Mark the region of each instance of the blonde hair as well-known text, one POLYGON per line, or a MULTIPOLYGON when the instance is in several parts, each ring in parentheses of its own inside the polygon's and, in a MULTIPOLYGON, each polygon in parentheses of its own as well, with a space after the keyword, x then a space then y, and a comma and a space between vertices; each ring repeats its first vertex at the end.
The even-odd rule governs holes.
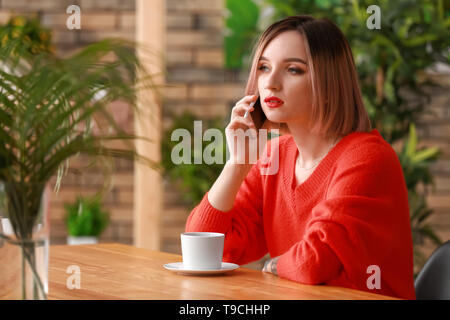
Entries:
MULTIPOLYGON (((302 35, 304 40, 310 72, 312 93, 312 108, 310 129, 321 132, 327 136, 344 136, 355 131, 367 132, 371 130, 371 124, 363 102, 357 74, 351 50, 347 40, 341 31, 334 23, 327 19, 318 19, 303 15, 291 16, 276 22, 269 26, 260 37, 253 50, 253 58, 245 93, 247 95, 258 93, 256 74, 258 63, 262 53, 270 41, 282 32, 296 30, 302 35)), ((288 131, 287 126, 283 125, 283 130, 288 131)))

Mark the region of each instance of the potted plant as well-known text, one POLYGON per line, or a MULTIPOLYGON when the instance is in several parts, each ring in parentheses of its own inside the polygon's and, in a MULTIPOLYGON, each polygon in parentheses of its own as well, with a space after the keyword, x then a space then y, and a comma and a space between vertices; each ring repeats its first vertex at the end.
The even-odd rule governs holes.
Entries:
POLYGON ((110 112, 109 107, 113 101, 125 101, 140 116, 136 103, 136 95, 139 89, 155 89, 152 78, 138 60, 133 43, 121 40, 107 39, 90 45, 68 58, 60 58, 47 51, 32 52, 33 42, 26 32, 9 25, 0 28, 0 139, 0 182, 4 200, 0 209, 1 218, 0 235, 2 242, 0 249, 0 298, 46 299, 48 290, 48 258, 49 228, 44 191, 51 177, 58 176, 54 190, 58 191, 63 175, 68 171, 70 159, 82 153, 96 160, 106 161, 116 157, 142 161, 153 168, 157 168, 154 162, 137 154, 133 143, 135 139, 142 139, 121 129, 110 112), (12 227, 5 232, 3 225, 12 227), (122 147, 111 146, 120 142, 122 147))
POLYGON ((94 244, 98 242, 98 238, 107 226, 109 222, 109 213, 102 210, 100 199, 97 197, 90 198, 78 197, 74 204, 65 204, 66 213, 65 220, 68 232, 67 242, 69 245, 90 244, 94 244))

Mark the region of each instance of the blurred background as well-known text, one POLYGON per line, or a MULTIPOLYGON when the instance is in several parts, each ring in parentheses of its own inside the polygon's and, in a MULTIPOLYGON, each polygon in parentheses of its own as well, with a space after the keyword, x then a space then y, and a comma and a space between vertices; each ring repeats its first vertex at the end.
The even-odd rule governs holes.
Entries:
MULTIPOLYGON (((163 96, 160 102, 161 124, 159 128, 157 157, 161 159, 163 176, 148 183, 137 192, 135 163, 125 160, 116 160, 109 190, 98 204, 82 206, 97 228, 84 232, 98 237, 99 242, 119 242, 181 254, 179 234, 184 231, 186 218, 220 173, 222 165, 192 164, 173 165, 170 157, 172 148, 179 142, 171 140, 171 134, 175 128, 184 128, 193 133, 195 120, 202 120, 202 129, 217 128, 223 131, 229 119, 231 108, 243 96, 253 46, 261 32, 271 23, 289 15, 304 14, 329 18, 339 25, 349 40, 356 62, 366 106, 374 125, 398 153, 408 187, 415 254, 416 273, 437 245, 450 239, 450 7, 449 1, 425 1, 275 0, 65 0, 0 0, 0 26, 13 26, 17 33, 27 33, 40 49, 47 48, 59 57, 68 57, 87 45, 110 37, 131 40, 146 40, 146 44, 152 46, 151 28, 158 26, 158 39, 163 59, 159 65, 165 72, 163 96), (366 11, 370 5, 378 5, 381 13, 381 29, 368 29, 366 23, 371 14, 366 11), (79 5, 81 21, 80 29, 69 29, 65 23, 72 13, 65 12, 70 5, 79 5), (135 232, 143 220, 152 227, 147 231, 135 232), (150 232, 154 240, 142 241, 135 239, 148 237, 150 232), (136 208, 136 198, 145 204, 136 208), (152 194, 153 200, 145 199, 145 193, 152 194)), ((82 235, 85 226, 71 224, 70 215, 80 209, 80 202, 102 188, 106 180, 97 164, 86 170, 87 158, 80 156, 71 160, 71 169, 63 178, 59 193, 50 193, 51 244, 66 244, 69 233, 82 235)), ((133 112, 123 103, 115 102, 112 108, 115 118, 124 129, 132 131, 135 126, 133 112)), ((265 258, 248 266, 258 269, 265 258)))

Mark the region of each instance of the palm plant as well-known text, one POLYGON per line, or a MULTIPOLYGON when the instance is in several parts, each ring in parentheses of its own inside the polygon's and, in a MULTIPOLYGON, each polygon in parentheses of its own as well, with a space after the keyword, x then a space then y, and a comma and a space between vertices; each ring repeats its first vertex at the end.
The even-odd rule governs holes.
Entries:
POLYGON ((35 244, 32 240, 35 225, 41 219, 39 215, 44 188, 52 176, 57 175, 56 191, 58 190, 63 174, 67 171, 70 158, 79 154, 85 154, 104 161, 117 157, 142 161, 154 168, 158 167, 152 161, 137 154, 133 141, 137 139, 144 139, 121 129, 108 111, 108 107, 112 101, 120 100, 128 103, 139 114, 139 110, 136 104, 136 95, 139 90, 148 88, 156 89, 152 84, 152 76, 147 73, 136 56, 134 44, 126 41, 109 39, 88 46, 76 54, 66 59, 58 58, 46 51, 30 53, 31 43, 24 34, 11 38, 7 38, 11 31, 10 26, 0 29, 0 39, 5 39, 0 48, 0 139, 0 183, 3 183, 7 201, 5 214, 10 222, 14 234, 10 236, 0 233, 0 237, 7 242, 20 246, 24 260, 32 271, 33 276, 34 298, 46 298, 44 286, 37 274, 35 263, 35 244), (110 145, 119 141, 125 144, 125 148, 111 147, 110 145))

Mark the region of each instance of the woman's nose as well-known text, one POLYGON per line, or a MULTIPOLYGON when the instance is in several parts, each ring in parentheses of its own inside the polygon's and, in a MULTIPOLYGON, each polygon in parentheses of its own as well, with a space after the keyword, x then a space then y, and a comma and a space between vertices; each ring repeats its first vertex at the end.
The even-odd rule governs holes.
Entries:
POLYGON ((281 85, 279 77, 276 73, 277 72, 274 72, 269 75, 268 76, 266 79, 265 89, 270 90, 279 90, 281 89, 281 85))

